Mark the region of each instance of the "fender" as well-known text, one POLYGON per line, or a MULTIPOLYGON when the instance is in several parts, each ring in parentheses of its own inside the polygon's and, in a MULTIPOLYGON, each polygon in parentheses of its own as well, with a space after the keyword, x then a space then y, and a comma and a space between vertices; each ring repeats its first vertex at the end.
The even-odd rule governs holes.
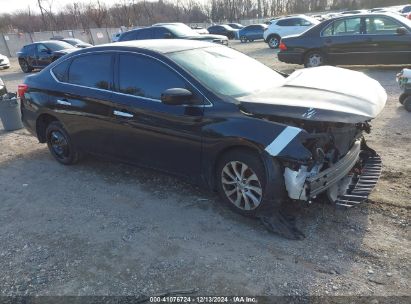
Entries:
MULTIPOLYGON (((244 115, 240 116, 232 117, 217 123, 205 125, 203 129, 204 138, 203 141, 202 166, 205 180, 210 187, 214 188, 214 182, 209 182, 214 180, 214 176, 215 166, 220 155, 230 148, 241 147, 249 148, 259 153, 262 159, 268 159, 276 158, 280 160, 303 162, 307 161, 312 155, 301 143, 307 133, 305 130, 266 120, 259 119, 244 115)), ((267 166, 267 160, 263 161, 267 166)))

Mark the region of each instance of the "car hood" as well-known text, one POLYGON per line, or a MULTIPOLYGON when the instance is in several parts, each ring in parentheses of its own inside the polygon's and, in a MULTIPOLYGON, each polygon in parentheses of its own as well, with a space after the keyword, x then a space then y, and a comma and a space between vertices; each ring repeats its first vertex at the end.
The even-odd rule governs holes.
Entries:
POLYGON ((216 39, 223 40, 227 40, 228 38, 226 36, 210 34, 202 34, 200 35, 185 37, 186 39, 197 40, 212 40, 216 39))
POLYGON ((242 111, 256 116, 273 116, 286 117, 304 120, 330 122, 357 123, 374 119, 383 109, 387 99, 387 94, 379 83, 362 73, 340 68, 326 66, 322 67, 297 70, 285 79, 283 83, 263 91, 236 98, 242 111))

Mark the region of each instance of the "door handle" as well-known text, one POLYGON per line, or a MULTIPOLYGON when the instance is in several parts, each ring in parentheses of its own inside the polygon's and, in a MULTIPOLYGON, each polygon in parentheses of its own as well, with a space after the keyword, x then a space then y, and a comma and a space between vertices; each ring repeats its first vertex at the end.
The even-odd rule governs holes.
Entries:
POLYGON ((125 112, 116 110, 115 111, 114 109, 113 114, 116 116, 128 118, 130 118, 134 117, 134 115, 130 113, 125 112))
POLYGON ((68 106, 71 106, 72 105, 70 101, 69 103, 66 99, 57 99, 57 104, 68 106))

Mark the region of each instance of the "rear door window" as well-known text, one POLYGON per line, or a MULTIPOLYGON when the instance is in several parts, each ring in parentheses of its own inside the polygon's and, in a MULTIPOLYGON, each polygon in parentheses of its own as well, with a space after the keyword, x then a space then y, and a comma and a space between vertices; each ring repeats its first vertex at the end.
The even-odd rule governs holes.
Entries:
POLYGON ((363 23, 361 22, 361 18, 359 17, 357 18, 352 18, 340 20, 338 20, 334 22, 325 29, 322 34, 324 36, 344 36, 359 35, 364 33, 365 31, 365 27, 363 23))
POLYGON ((295 26, 299 25, 299 21, 297 21, 301 18, 288 18, 290 19, 279 20, 277 23, 278 26, 295 26))
POLYGON ((35 51, 36 47, 37 46, 33 44, 31 45, 24 46, 24 52, 31 54, 33 54, 35 51))
POLYGON ((68 77, 68 82, 72 84, 79 85, 87 87, 108 90, 110 89, 110 85, 112 81, 112 54, 93 54, 91 55, 86 55, 77 57, 73 59, 71 64, 69 68, 68 77))
POLYGON ((118 73, 119 77, 119 89, 121 93, 157 100, 161 100, 161 95, 166 89, 175 88, 184 88, 188 89, 187 85, 184 79, 166 65, 159 61, 149 57, 141 55, 124 54, 119 56, 119 69, 118 73))
POLYGON ((404 26, 394 20, 390 18, 379 16, 375 16, 377 17, 372 17, 366 18, 366 33, 368 34, 379 35, 396 35, 397 33, 397 28, 404 26))

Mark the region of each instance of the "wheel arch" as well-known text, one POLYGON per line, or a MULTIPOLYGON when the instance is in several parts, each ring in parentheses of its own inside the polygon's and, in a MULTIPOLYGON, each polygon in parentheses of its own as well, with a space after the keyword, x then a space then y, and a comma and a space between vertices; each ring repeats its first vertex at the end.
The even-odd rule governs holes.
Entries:
POLYGON ((271 156, 263 149, 256 144, 252 142, 248 141, 242 141, 240 142, 234 142, 230 144, 226 145, 218 150, 211 162, 209 167, 208 178, 210 188, 215 192, 217 188, 217 181, 216 177, 218 164, 219 164, 224 155, 233 151, 238 150, 246 151, 253 154, 260 160, 266 170, 267 182, 273 174, 273 163, 276 160, 271 156))
POLYGON ((276 32, 275 32, 268 34, 268 35, 266 39, 267 44, 270 38, 271 37, 275 36, 279 37, 280 41, 282 39, 281 35, 276 32))
POLYGON ((51 122, 55 121, 59 121, 58 118, 48 113, 42 113, 44 114, 40 114, 36 120, 36 131, 37 137, 40 143, 45 143, 47 140, 46 135, 46 131, 47 127, 51 122))
POLYGON ((245 151, 252 153, 257 157, 263 166, 265 173, 265 182, 266 196, 273 202, 284 199, 286 197, 285 182, 283 176, 283 172, 284 168, 280 160, 270 155, 265 151, 256 146, 251 143, 242 144, 238 143, 225 147, 219 151, 214 160, 210 177, 211 184, 210 184, 212 191, 217 191, 217 169, 220 161, 226 154, 236 150, 245 151))

